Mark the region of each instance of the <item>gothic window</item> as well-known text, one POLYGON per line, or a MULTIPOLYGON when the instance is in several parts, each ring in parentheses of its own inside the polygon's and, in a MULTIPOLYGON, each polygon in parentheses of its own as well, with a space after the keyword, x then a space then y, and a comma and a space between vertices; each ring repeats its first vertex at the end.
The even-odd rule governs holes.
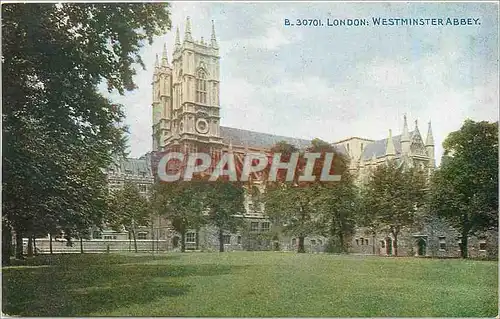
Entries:
POLYGON ((137 234, 137 239, 142 240, 148 239, 147 238, 147 233, 143 232, 137 234))
POLYGON ((270 230, 270 223, 268 222, 263 222, 261 225, 262 231, 266 232, 270 230))
POLYGON ((207 85, 206 76, 203 70, 200 70, 197 75, 196 86, 196 102, 206 104, 207 102, 207 85))
POLYGON ((363 142, 362 144, 361 142, 361 152, 363 152, 364 146, 363 142))
POLYGON ((486 251, 486 241, 481 241, 479 244, 479 250, 482 251, 486 251))
POLYGON ((179 91, 180 99, 180 100, 179 107, 180 107, 183 101, 183 93, 182 86, 180 86, 179 89, 180 93, 179 91))
POLYGON ((229 235, 225 235, 224 234, 223 239, 224 244, 230 244, 230 242, 231 236, 229 235))
POLYGON ((439 239, 439 249, 442 250, 446 250, 446 237, 442 236, 440 236, 439 239))
POLYGON ((257 222, 251 222, 251 229, 249 230, 254 231, 258 231, 259 229, 259 223, 257 222))
POLYGON ((196 241, 196 234, 192 232, 186 234, 186 243, 195 243, 196 241))

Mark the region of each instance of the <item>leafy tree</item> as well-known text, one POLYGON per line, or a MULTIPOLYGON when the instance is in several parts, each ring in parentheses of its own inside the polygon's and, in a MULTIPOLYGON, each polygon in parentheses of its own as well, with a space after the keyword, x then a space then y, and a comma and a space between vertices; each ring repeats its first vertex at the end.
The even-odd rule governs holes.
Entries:
POLYGON ((394 254, 398 256, 398 237, 403 228, 413 225, 417 212, 425 203, 425 194, 426 180, 424 172, 415 167, 406 167, 402 165, 398 165, 395 161, 388 161, 386 165, 381 165, 375 168, 371 175, 364 194, 364 203, 372 208, 364 212, 373 214, 373 219, 366 219, 368 223, 386 228, 394 236, 394 254))
MULTIPOLYGON (((265 194, 262 199, 265 205, 265 210, 266 214, 274 224, 280 225, 285 233, 293 235, 299 238, 298 252, 301 253, 305 252, 304 243, 304 239, 313 229, 313 224, 310 217, 309 212, 306 207, 309 204, 305 201, 301 201, 302 197, 296 186, 296 180, 291 182, 286 182, 284 178, 286 172, 278 171, 276 182, 267 182, 265 194)), ((281 162, 285 162, 289 161, 292 153, 298 152, 298 149, 294 146, 285 142, 279 142, 271 148, 271 153, 281 153, 281 162)), ((295 172, 295 177, 298 172, 298 167, 295 172)))
POLYGON ((207 222, 205 214, 206 210, 202 199, 203 193, 203 186, 199 181, 195 182, 179 181, 180 182, 162 183, 159 182, 154 185, 152 200, 153 210, 160 215, 171 221, 172 226, 181 236, 181 251, 185 253, 186 247, 186 234, 189 229, 198 229, 207 222))
MULTIPOLYGON (((337 182, 324 182, 319 180, 322 172, 327 153, 334 153, 333 162, 329 172, 341 175, 346 171, 347 163, 345 158, 336 152, 335 148, 328 143, 318 139, 314 139, 307 151, 321 154, 321 157, 316 160, 311 173, 317 178, 313 181, 301 181, 299 178, 303 173, 307 161, 303 155, 299 157, 293 181, 287 182, 285 178, 286 172, 282 170, 278 171, 277 181, 268 183, 264 200, 266 212, 273 222, 283 226, 283 230, 287 233, 298 237, 298 253, 305 253, 304 240, 306 236, 320 232, 318 225, 320 221, 325 219, 325 211, 332 207, 333 202, 329 200, 331 188, 336 186, 337 182)), ((280 141, 270 150, 274 153, 281 153, 281 162, 289 162, 292 153, 298 152, 297 147, 280 141)), ((346 228, 344 223, 348 220, 341 218, 338 214, 339 222, 331 223, 331 231, 339 231, 344 238, 346 228), (335 228, 337 224, 342 226, 339 228, 335 228)))
MULTIPOLYGON (((105 195, 103 191, 105 184, 101 170, 111 163, 113 153, 123 153, 125 145, 124 134, 126 128, 121 125, 124 116, 120 106, 113 103, 97 92, 100 81, 107 81, 109 91, 116 89, 121 95, 126 90, 134 89, 135 64, 144 65, 139 54, 141 47, 147 42, 151 43, 154 36, 162 34, 171 27, 167 4, 143 4, 139 3, 115 4, 33 4, 11 3, 2 5, 2 72, 7 80, 3 87, 3 153, 2 206, 4 214, 19 239, 17 256, 22 258, 22 237, 33 233, 43 226, 48 233, 55 233, 63 228, 75 233, 74 225, 87 225, 87 221, 96 221, 96 207, 105 195), (84 169, 78 169, 82 162, 86 164, 84 169)), ((11 248, 3 244, 4 258, 11 248)))
POLYGON ((242 214, 244 210, 244 189, 241 183, 225 181, 223 178, 215 182, 204 182, 203 202, 204 206, 208 211, 208 222, 218 229, 219 245, 219 251, 224 253, 224 232, 234 232, 241 226, 243 221, 241 217, 237 216, 242 214))
POLYGON ((147 198, 139 192, 138 187, 130 182, 125 182, 123 189, 117 190, 111 194, 110 209, 110 214, 108 217, 108 222, 114 230, 119 230, 123 228, 132 235, 132 238, 134 242, 134 249, 137 254, 138 251, 136 237, 136 230, 138 226, 147 226, 150 220, 151 214, 151 209, 147 198))
POLYGON ((444 152, 441 165, 432 178, 431 189, 431 211, 440 217, 444 218, 461 233, 461 253, 463 258, 468 258, 468 237, 482 231, 493 229, 498 230, 498 123, 478 122, 466 120, 460 130, 450 133, 443 144, 444 152))
MULTIPOLYGON (((307 151, 313 153, 318 153, 322 154, 331 153, 335 154, 333 161, 333 171, 337 174, 342 175, 340 181, 334 182, 327 182, 315 181, 320 186, 318 192, 313 202, 318 214, 318 220, 317 227, 324 234, 330 237, 330 243, 337 242, 340 252, 347 252, 346 240, 354 231, 355 221, 354 214, 358 206, 358 202, 357 190, 354 184, 354 180, 348 170, 348 159, 337 151, 332 145, 319 139, 314 139, 307 151)), ((316 162, 313 172, 315 176, 321 176, 325 159, 323 156, 316 162)))
POLYGON ((323 233, 331 238, 331 242, 338 243, 338 250, 341 252, 347 252, 348 248, 346 239, 353 235, 356 223, 356 217, 355 213, 360 209, 360 199, 357 188, 354 183, 353 176, 346 170, 342 176, 341 180, 332 187, 322 189, 317 199, 320 215, 320 219, 318 224, 318 228, 323 230, 323 233))

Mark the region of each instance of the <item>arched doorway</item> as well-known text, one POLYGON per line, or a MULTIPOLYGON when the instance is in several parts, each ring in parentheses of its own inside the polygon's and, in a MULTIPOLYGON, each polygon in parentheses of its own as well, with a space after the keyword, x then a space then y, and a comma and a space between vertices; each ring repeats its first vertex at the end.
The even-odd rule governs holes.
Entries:
POLYGON ((421 237, 417 239, 417 256, 425 256, 426 254, 426 240, 423 238, 421 237))
POLYGON ((392 239, 389 237, 387 237, 386 240, 386 255, 391 256, 392 254, 393 249, 392 244, 392 239))
POLYGON ((179 244, 179 238, 178 236, 174 236, 172 240, 173 249, 174 248, 178 248, 179 244))

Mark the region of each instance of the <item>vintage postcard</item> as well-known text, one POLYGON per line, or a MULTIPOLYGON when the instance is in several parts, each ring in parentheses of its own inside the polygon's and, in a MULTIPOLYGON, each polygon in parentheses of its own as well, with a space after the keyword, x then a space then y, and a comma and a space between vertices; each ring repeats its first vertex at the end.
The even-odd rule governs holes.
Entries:
POLYGON ((27 317, 491 317, 498 316, 498 203, 499 11, 498 2, 200 2, 2 3, 2 316, 27 317))

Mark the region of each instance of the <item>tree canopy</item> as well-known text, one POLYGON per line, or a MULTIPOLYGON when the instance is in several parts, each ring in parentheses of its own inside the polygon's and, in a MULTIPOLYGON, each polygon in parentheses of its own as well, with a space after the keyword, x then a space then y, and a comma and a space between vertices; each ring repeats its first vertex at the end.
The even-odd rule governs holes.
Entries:
POLYGON ((56 232, 62 229, 72 233, 75 227, 99 222, 99 212, 104 208, 107 188, 103 170, 111 163, 113 154, 123 154, 126 146, 125 128, 122 123, 124 116, 122 108, 100 94, 97 86, 104 80, 110 90, 116 90, 120 93, 136 88, 133 79, 136 66, 145 66, 139 54, 142 47, 170 28, 168 4, 117 3, 87 4, 70 3, 50 4, 34 4, 11 3, 2 5, 2 70, 5 80, 3 90, 3 209, 9 223, 15 230, 18 237, 34 231, 56 232))
POLYGON ((386 230, 394 236, 394 254, 398 256, 398 236, 405 227, 409 227, 414 224, 417 210, 422 208, 425 203, 426 178, 423 171, 415 167, 400 165, 393 161, 390 161, 385 164, 376 167, 371 174, 369 181, 364 192, 364 202, 365 208, 363 212, 371 215, 371 218, 366 218, 362 221, 369 225, 379 227, 386 230))
POLYGON ((431 185, 431 211, 440 217, 444 218, 461 233, 461 249, 462 257, 467 258, 468 254, 467 249, 468 237, 482 231, 493 229, 498 230, 498 123, 478 122, 466 120, 460 130, 450 133, 444 142, 444 153, 440 167, 434 174, 431 185))

